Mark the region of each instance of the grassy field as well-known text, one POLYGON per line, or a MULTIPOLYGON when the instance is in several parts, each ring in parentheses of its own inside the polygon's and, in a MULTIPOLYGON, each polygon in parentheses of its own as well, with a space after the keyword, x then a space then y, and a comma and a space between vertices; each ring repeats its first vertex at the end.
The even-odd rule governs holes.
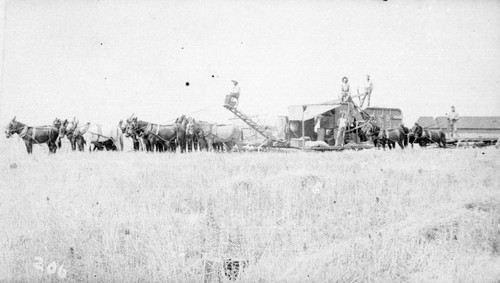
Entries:
POLYGON ((325 153, 236 153, 152 154, 128 152, 101 152, 93 154, 65 151, 51 156, 37 145, 33 156, 27 156, 23 145, 15 139, 0 141, 0 232, 0 281, 51 282, 63 281, 59 276, 68 281, 117 282, 159 281, 178 282, 199 282, 204 279, 204 260, 245 259, 249 263, 237 279, 247 282, 497 282, 500 278, 500 152, 496 148, 473 149, 425 149, 384 151, 372 150, 325 153))

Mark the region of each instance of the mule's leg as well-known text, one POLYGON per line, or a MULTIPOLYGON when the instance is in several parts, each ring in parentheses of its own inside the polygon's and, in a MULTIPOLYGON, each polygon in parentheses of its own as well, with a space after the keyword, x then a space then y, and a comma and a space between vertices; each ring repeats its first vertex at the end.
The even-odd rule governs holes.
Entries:
POLYGON ((214 151, 214 145, 215 145, 212 141, 208 140, 207 141, 208 148, 207 151, 212 152, 214 151))
POLYGON ((30 141, 26 140, 23 142, 25 142, 26 150, 27 148, 27 153, 30 154, 32 153, 32 143, 30 141))
POLYGON ((225 144, 227 148, 227 152, 231 152, 233 148, 234 144, 233 146, 233 142, 230 141, 230 142, 223 143, 225 144))
POLYGON ((398 143, 402 150, 403 148, 404 150, 404 140, 399 139, 398 142, 398 143))
POLYGON ((54 144, 53 147, 53 152, 51 152, 55 154, 57 150, 58 146, 59 145, 54 144))
POLYGON ((55 153, 54 149, 54 145, 57 149, 57 142, 53 143, 53 142, 48 141, 47 144, 49 148, 49 153, 55 153))

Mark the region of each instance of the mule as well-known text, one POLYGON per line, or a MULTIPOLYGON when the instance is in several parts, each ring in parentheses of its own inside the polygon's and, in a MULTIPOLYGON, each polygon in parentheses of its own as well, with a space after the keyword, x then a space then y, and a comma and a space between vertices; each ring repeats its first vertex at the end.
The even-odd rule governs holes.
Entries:
POLYGON ((79 151, 84 151, 85 146, 86 142, 82 134, 85 133, 90 125, 89 123, 79 126, 79 122, 75 117, 72 122, 66 123, 62 125, 59 130, 59 139, 62 139, 65 135, 70 142, 70 144, 73 152, 77 149, 77 145, 79 151))
MULTIPOLYGON (((139 151, 143 149, 144 147, 142 143, 141 144, 141 140, 134 132, 133 134, 128 137, 131 137, 133 142, 133 147, 134 151, 139 151)), ((120 120, 118 124, 118 126, 121 130, 123 135, 124 134, 127 138, 127 132, 128 120, 124 123, 123 124, 123 120, 120 120)))
MULTIPOLYGON (((374 145, 374 146, 378 148, 382 144, 383 140, 379 140, 379 136, 381 129, 374 121, 370 120, 369 120, 361 127, 361 131, 365 136, 367 139, 372 141, 374 145)), ((384 146, 385 148, 385 143, 384 146)))
POLYGON ((62 145, 61 139, 64 137, 65 133, 65 130, 68 124, 68 120, 66 119, 63 121, 62 122, 59 118, 55 118, 55 119, 53 122, 53 126, 57 128, 59 132, 59 135, 56 143, 59 149, 62 145))
POLYGON ((187 120, 184 114, 181 117, 177 118, 174 124, 175 129, 176 133, 176 144, 180 149, 181 153, 185 152, 187 147, 186 134, 186 129, 188 121, 187 120))
POLYGON ((428 143, 435 143, 440 147, 446 148, 446 138, 445 133, 441 130, 431 130, 425 129, 416 123, 415 124, 412 128, 412 132, 415 136, 415 140, 418 141, 421 146, 427 146, 428 143))
POLYGON ((186 150, 189 151, 195 151, 196 148, 199 147, 199 140, 200 130, 198 126, 196 125, 196 121, 192 118, 188 118, 187 120, 185 136, 186 144, 186 150))
POLYGON ((214 144, 223 143, 226 147, 228 152, 232 150, 234 146, 242 140, 242 133, 239 127, 232 125, 219 125, 213 124, 206 122, 199 122, 198 124, 202 132, 202 136, 206 139, 208 148, 211 150, 215 150, 213 148, 214 144))
POLYGON ((111 140, 107 140, 103 142, 92 142, 92 143, 94 146, 94 152, 95 150, 104 151, 102 150, 111 151, 117 151, 117 149, 113 141, 111 140))
POLYGON ((47 126, 31 127, 21 122, 17 121, 15 116, 9 123, 6 128, 5 133, 7 138, 9 138, 14 134, 18 134, 19 137, 22 138, 25 144, 28 154, 32 154, 33 144, 37 144, 41 145, 45 143, 48 145, 50 153, 56 153, 57 147, 56 143, 59 136, 59 131, 56 127, 52 126, 47 126))
POLYGON ((123 137, 121 129, 117 126, 110 126, 94 124, 87 123, 83 129, 80 129, 84 141, 89 147, 89 152, 93 151, 92 150, 92 145, 94 145, 94 149, 96 149, 95 145, 99 143, 103 143, 107 141, 111 141, 114 145, 117 151, 123 151, 123 137))
POLYGON ((141 137, 142 137, 147 151, 154 151, 155 149, 159 151, 163 151, 170 147, 171 141, 174 141, 177 137, 177 128, 173 125, 163 125, 155 124, 137 119, 137 117, 128 120, 126 132, 126 136, 131 136, 135 135, 141 137))
POLYGON ((387 143, 389 149, 395 149, 396 145, 396 143, 402 148, 400 149, 404 149, 404 142, 406 138, 406 136, 404 132, 404 130, 399 127, 398 128, 392 129, 382 129, 379 133, 379 139, 384 141, 384 143, 387 143))

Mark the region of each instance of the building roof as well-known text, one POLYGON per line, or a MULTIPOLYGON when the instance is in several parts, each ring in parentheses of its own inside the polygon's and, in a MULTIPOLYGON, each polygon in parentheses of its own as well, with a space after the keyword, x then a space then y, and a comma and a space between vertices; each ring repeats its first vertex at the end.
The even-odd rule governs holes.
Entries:
MULTIPOLYGON (((464 116, 460 117, 457 123, 457 129, 491 129, 500 130, 500 116, 487 116, 483 117, 477 116, 464 116)), ((447 117, 443 116, 438 117, 434 118, 429 116, 423 116, 418 119, 417 123, 423 127, 428 128, 448 128, 448 122, 447 117)))
POLYGON ((423 116, 419 117, 416 123, 421 126, 425 128, 438 128, 436 121, 435 122, 434 117, 428 116, 423 116))

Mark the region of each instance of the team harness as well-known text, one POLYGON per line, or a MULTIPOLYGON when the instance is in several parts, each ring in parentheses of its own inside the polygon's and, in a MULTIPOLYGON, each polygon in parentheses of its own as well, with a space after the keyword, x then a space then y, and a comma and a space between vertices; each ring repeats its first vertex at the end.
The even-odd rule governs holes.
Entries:
POLYGON ((25 138, 25 137, 35 142, 40 145, 41 145, 36 139, 36 137, 37 129, 42 130, 47 130, 51 131, 52 130, 57 129, 57 128, 50 126, 32 127, 32 132, 31 136, 27 134, 30 127, 27 126, 27 125, 23 127, 23 128, 19 134, 20 139, 21 138, 25 138))
POLYGON ((160 126, 167 126, 165 125, 161 125, 152 123, 148 123, 147 125, 140 127, 134 130, 135 133, 142 137, 143 136, 147 134, 150 134, 163 141, 168 143, 170 141, 163 138, 159 135, 159 132, 160 126), (156 130, 154 132, 153 130, 153 126, 156 126, 156 130), (142 132, 138 132, 141 131, 142 129, 142 132))

